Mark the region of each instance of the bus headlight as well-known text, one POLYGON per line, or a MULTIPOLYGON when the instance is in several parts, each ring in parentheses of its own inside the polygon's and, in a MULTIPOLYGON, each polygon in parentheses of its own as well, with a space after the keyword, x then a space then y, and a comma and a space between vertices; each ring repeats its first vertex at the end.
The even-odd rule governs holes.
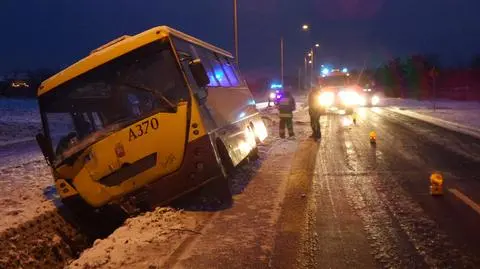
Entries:
POLYGON ((372 105, 376 105, 380 102, 380 98, 378 96, 374 95, 371 99, 371 101, 372 105))
POLYGON ((330 92, 322 92, 318 97, 318 101, 320 105, 324 107, 328 107, 332 105, 333 105, 334 101, 335 98, 334 93, 330 92))

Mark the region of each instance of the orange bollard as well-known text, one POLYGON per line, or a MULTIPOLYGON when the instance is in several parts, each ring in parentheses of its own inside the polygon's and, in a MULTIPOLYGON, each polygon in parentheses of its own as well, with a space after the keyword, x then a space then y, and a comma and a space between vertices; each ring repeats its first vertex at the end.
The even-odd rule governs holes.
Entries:
POLYGON ((430 179, 430 194, 433 195, 443 195, 443 188, 444 180, 442 175, 438 172, 435 172, 431 174, 430 179))
POLYGON ((376 144, 377 136, 375 131, 371 131, 369 135, 371 145, 372 144, 376 144))

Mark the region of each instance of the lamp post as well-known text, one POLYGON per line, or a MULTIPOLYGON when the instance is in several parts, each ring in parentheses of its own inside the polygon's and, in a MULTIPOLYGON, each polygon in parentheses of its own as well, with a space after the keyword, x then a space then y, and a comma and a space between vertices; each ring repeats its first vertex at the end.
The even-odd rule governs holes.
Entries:
POLYGON ((317 43, 309 50, 311 51, 307 54, 310 58, 311 59, 309 63, 311 64, 310 82, 311 84, 315 84, 315 77, 316 65, 315 67, 316 61, 316 57, 315 59, 316 53, 316 49, 317 49, 321 46, 319 45, 321 44, 317 43))
POLYGON ((284 39, 282 35, 280 42, 281 58, 281 80, 282 88, 284 85, 284 39))
MULTIPOLYGON (((280 39, 280 62, 281 82, 283 86, 284 84, 284 48, 285 44, 283 34, 280 39)), ((310 28, 308 24, 303 24, 302 26, 302 30, 304 31, 308 31, 310 28)), ((306 68, 305 70, 305 74, 307 72, 306 68)), ((236 3, 236 0, 233 1, 236 3)))
POLYGON ((233 0, 233 5, 234 5, 233 9, 234 17, 234 40, 235 54, 235 58, 237 65, 239 64, 239 60, 238 45, 238 16, 237 11, 238 13, 237 6, 237 0, 233 0))

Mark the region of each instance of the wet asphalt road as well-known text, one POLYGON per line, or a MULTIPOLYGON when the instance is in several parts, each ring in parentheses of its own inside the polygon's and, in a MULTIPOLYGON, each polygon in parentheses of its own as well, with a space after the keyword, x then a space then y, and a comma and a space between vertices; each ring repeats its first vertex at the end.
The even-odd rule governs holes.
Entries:
POLYGON ((307 199, 287 199, 284 203, 283 217, 294 213, 302 219, 280 218, 280 227, 286 223, 297 223, 297 228, 287 232, 279 231, 271 266, 277 268, 480 268, 480 141, 473 138, 379 108, 360 109, 357 124, 353 125, 349 117, 337 115, 324 116, 321 120, 323 137, 319 146, 312 181, 304 186, 307 191, 307 199), (429 192, 429 176, 434 171, 440 171, 445 178, 444 195, 439 197, 431 196, 429 192), (377 144, 373 147, 369 141, 369 133, 373 129, 377 134, 377 144))

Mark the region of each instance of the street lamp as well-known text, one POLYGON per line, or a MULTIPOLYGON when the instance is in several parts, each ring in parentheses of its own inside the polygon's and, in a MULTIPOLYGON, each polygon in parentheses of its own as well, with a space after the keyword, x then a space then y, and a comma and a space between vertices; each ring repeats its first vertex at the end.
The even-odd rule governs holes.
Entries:
POLYGON ((316 45, 315 43, 315 47, 317 47, 317 48, 321 45, 317 43, 316 45))
MULTIPOLYGON (((281 72, 281 82, 283 86, 284 84, 284 38, 285 37, 281 36, 280 43, 280 48, 281 72)), ((305 31, 309 31, 309 27, 310 28, 308 24, 303 24, 302 26, 302 30, 305 31)), ((236 22, 236 1, 238 0, 234 0, 235 10, 235 21, 236 22)), ((235 23, 235 29, 237 28, 236 23, 235 23)), ((236 41, 238 39, 237 35, 236 37, 236 41)), ((238 59, 238 51, 237 53, 237 59, 238 59)), ((238 64, 238 60, 237 60, 237 64, 238 64)), ((306 69, 305 72, 307 71, 306 69)), ((305 64, 306 66, 306 63, 305 64)))

